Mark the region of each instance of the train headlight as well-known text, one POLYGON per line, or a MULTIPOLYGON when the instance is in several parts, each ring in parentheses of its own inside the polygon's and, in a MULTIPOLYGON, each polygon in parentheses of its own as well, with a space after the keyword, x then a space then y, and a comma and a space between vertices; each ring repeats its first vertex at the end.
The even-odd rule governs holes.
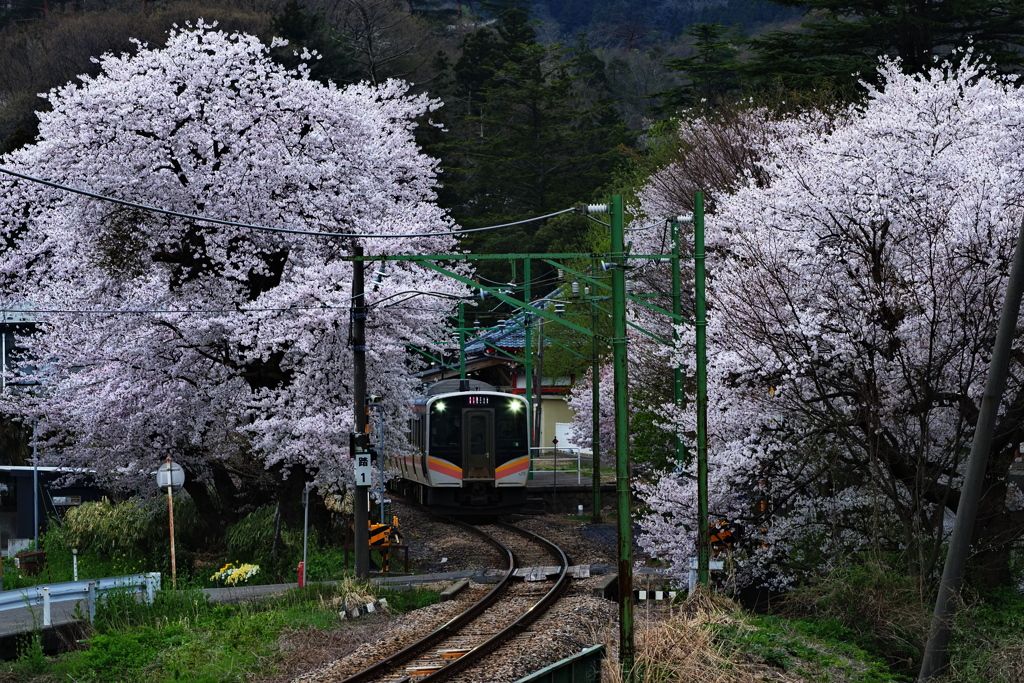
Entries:
POLYGON ((443 401, 438 401, 433 404, 433 409, 437 412, 444 412, 446 407, 443 401))
POLYGON ((522 409, 523 405, 520 401, 510 401, 508 405, 510 411, 514 413, 518 412, 522 409))

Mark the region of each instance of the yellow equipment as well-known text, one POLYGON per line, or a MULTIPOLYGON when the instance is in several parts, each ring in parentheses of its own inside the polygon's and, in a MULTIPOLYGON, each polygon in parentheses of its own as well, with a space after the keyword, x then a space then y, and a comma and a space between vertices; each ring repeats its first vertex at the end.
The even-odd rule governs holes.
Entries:
POLYGON ((401 544, 400 538, 397 531, 398 525, 398 517, 394 516, 390 525, 368 522, 369 528, 369 548, 379 550, 381 558, 381 566, 380 571, 385 572, 389 572, 389 562, 390 546, 396 546, 401 544))

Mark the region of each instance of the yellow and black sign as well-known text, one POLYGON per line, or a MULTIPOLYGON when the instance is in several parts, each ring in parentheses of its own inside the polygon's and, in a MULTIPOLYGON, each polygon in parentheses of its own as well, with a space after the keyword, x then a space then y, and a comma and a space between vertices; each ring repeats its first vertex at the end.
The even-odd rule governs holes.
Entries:
POLYGON ((729 522, 722 521, 710 524, 710 542, 713 555, 717 555, 721 552, 728 549, 734 549, 738 546, 740 533, 740 527, 729 522))
POLYGON ((392 546, 397 546, 401 544, 400 538, 397 531, 398 521, 397 517, 393 517, 393 524, 389 525, 369 522, 369 548, 378 550, 380 554, 381 562, 380 570, 384 572, 389 571, 389 548, 392 546))

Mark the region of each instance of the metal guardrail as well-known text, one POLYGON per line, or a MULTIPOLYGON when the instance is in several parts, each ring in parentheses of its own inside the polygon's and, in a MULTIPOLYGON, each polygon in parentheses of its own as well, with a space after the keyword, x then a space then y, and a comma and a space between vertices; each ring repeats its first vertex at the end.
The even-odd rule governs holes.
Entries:
POLYGON ((532 463, 549 462, 553 463, 553 470, 546 470, 533 468, 534 474, 541 473, 551 473, 557 480, 558 474, 577 474, 577 484, 581 484, 581 449, 577 447, 530 447, 532 463), (559 464, 575 463, 575 469, 560 469, 559 464))
POLYGON ((14 590, 0 591, 0 611, 29 607, 43 606, 43 626, 51 626, 50 613, 50 603, 71 601, 88 600, 90 622, 95 621, 96 595, 116 591, 145 592, 146 602, 152 604, 156 592, 161 587, 161 573, 149 573, 33 586, 14 590))
POLYGON ((599 683, 601 679, 601 662, 605 655, 605 645, 596 645, 585 649, 581 652, 553 664, 535 673, 520 679, 515 683, 599 683))

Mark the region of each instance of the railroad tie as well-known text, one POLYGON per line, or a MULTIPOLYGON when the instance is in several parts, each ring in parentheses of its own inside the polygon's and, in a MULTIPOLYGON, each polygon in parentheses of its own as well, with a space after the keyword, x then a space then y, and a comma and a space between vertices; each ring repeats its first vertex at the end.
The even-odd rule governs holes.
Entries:
MULTIPOLYGON (((544 566, 540 567, 531 567, 519 568, 515 570, 514 576, 522 579, 528 582, 534 582, 545 581, 559 573, 560 568, 553 566, 544 566)), ((570 567, 566 570, 570 577, 578 579, 588 578, 591 576, 590 565, 575 565, 570 567)))
POLYGON ((440 664, 436 664, 432 665, 421 665, 409 667, 405 669, 407 673, 413 676, 421 676, 434 673, 444 666, 440 664))

